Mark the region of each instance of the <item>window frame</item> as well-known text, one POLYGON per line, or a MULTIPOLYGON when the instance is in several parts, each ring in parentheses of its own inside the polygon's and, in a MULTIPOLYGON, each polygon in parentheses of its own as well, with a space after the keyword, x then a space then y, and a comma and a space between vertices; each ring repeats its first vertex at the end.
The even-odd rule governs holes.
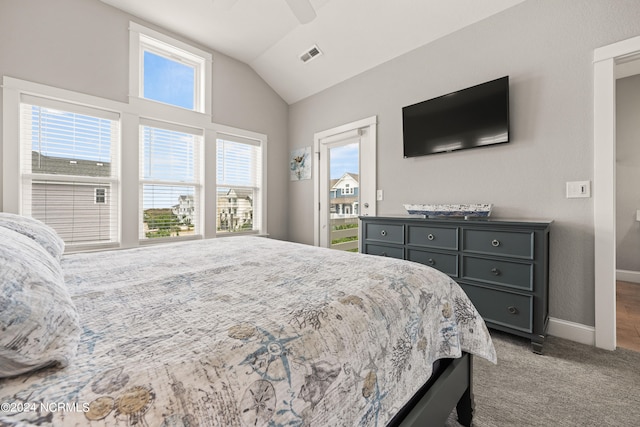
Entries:
MULTIPOLYGON (((209 191, 213 190, 212 196, 215 200, 215 204, 213 214, 213 230, 217 237, 251 234, 267 235, 267 157, 267 139, 265 135, 241 130, 229 127, 217 125, 218 132, 215 134, 213 154, 216 167, 212 172, 213 176, 207 179, 213 179, 214 185, 210 186, 209 191), (232 232, 224 231, 217 231, 217 222, 218 208, 217 204, 218 196, 218 188, 225 188, 230 187, 224 183, 220 184, 217 180, 217 152, 219 139, 239 143, 244 143, 259 147, 260 151, 260 172, 257 197, 254 201, 252 217, 253 226, 253 230, 232 232)), ((244 188, 244 186, 234 186, 234 188, 244 188)))
POLYGON ((203 205, 201 202, 203 191, 203 177, 204 133, 203 129, 195 129, 180 125, 141 118, 139 121, 139 130, 140 136, 138 140, 139 146, 139 157, 140 161, 138 185, 139 185, 139 196, 140 200, 139 207, 139 241, 141 245, 151 244, 157 242, 199 239, 204 237, 203 216, 203 205), (156 237, 153 238, 145 237, 144 230, 144 185, 153 185, 173 187, 194 187, 194 204, 197 211, 194 223, 194 236, 188 236, 156 237), (144 178, 145 155, 144 150, 145 147, 143 134, 145 127, 192 135, 194 138, 194 163, 192 166, 194 169, 193 181, 179 181, 154 178, 144 178))
MULTIPOLYGON (((7 212, 32 214, 34 207, 26 205, 32 203, 34 192, 38 191, 34 185, 53 186, 57 185, 74 186, 81 188, 108 186, 105 190, 105 200, 110 216, 108 232, 109 240, 65 242, 65 247, 69 252, 76 251, 112 248, 120 244, 121 228, 119 218, 120 207, 118 203, 121 186, 120 166, 121 128, 121 113, 116 109, 110 108, 106 105, 99 106, 84 102, 85 96, 72 96, 70 92, 64 90, 68 95, 63 98, 51 97, 28 91, 17 92, 8 87, 4 89, 9 92, 9 96, 14 98, 18 112, 17 119, 18 128, 15 136, 17 143, 17 153, 15 169, 7 171, 7 163, 2 164, 5 174, 3 179, 7 180, 7 173, 15 173, 18 191, 18 198, 12 200, 16 205, 14 209, 6 207, 7 197, 2 200, 7 212), (26 105, 83 116, 87 116, 111 122, 111 132, 110 157, 111 173, 106 176, 97 176, 53 173, 49 171, 41 173, 32 170, 27 151, 33 151, 25 145, 23 138, 28 138, 31 132, 23 127, 24 109, 26 105), (112 203, 107 204, 107 196, 110 191, 112 203)), ((4 156, 7 156, 7 145, 4 144, 4 156)), ((3 123, 7 127, 8 121, 5 115, 3 123)), ((77 164, 77 160, 70 160, 70 164, 77 164)), ((93 202, 96 202, 94 190, 93 202)), ((10 127, 9 134, 13 131, 10 127)))
POLYGON ((152 103, 211 116, 211 108, 212 54, 176 39, 131 21, 129 25, 129 93, 130 103, 152 103), (194 96, 194 109, 192 110, 150 99, 144 97, 144 50, 177 62, 195 67, 194 96))

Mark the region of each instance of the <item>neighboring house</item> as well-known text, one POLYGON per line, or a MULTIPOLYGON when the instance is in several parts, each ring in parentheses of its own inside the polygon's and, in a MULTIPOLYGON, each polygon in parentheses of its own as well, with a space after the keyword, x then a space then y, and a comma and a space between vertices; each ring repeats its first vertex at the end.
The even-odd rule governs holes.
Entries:
POLYGON ((217 207, 217 230, 231 232, 235 231, 250 230, 253 228, 253 203, 254 199, 253 190, 245 189, 232 189, 218 190, 217 207))
POLYGON ((53 227, 65 241, 74 243, 108 241, 110 237, 110 225, 112 212, 111 189, 108 183, 103 184, 87 182, 82 182, 83 177, 109 177, 111 173, 111 163, 48 156, 32 151, 32 171, 34 175, 40 174, 68 176, 78 176, 78 181, 62 181, 33 179, 31 198, 31 213, 33 217, 44 221, 53 227))
POLYGON ((172 213, 177 216, 180 222, 185 225, 192 225, 193 223, 195 209, 194 198, 192 195, 180 195, 179 198, 179 204, 172 206, 172 213))
POLYGON ((332 217, 343 216, 354 216, 358 215, 359 176, 358 174, 350 173, 346 172, 340 179, 331 180, 330 201, 330 212, 332 217))

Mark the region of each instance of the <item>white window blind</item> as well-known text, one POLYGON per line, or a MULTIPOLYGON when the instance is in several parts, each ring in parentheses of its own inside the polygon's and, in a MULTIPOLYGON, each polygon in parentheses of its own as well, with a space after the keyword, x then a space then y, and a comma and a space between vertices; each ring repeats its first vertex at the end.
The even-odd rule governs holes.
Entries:
POLYGON ((21 121, 20 134, 21 156, 20 166, 22 191, 21 213, 41 220, 55 229, 68 246, 114 243, 119 241, 118 220, 118 178, 119 114, 112 112, 23 94, 21 98, 21 121))
POLYGON ((217 196, 216 229, 218 233, 224 233, 248 231, 260 231, 261 218, 262 178, 262 142, 236 136, 219 134, 217 141, 217 196))
POLYGON ((141 147, 140 161, 141 207, 141 239, 162 238, 171 238, 201 235, 200 218, 200 195, 201 191, 200 172, 200 151, 203 131, 182 126, 141 119, 140 133, 141 147))

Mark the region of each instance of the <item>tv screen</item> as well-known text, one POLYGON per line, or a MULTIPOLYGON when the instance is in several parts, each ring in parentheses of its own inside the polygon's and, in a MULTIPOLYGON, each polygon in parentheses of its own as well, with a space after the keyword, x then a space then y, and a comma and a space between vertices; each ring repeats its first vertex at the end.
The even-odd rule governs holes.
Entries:
POLYGON ((403 145, 405 158, 452 151, 509 142, 509 78, 507 76, 402 108, 403 124, 403 145))

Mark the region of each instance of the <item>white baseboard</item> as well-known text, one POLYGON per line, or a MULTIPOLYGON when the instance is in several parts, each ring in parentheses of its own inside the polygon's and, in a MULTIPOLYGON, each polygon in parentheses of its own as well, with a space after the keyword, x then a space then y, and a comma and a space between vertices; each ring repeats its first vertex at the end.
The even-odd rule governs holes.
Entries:
POLYGON ((549 317, 547 332, 550 335, 588 345, 595 345, 595 327, 589 326, 560 319, 549 317))
POLYGON ((635 283, 640 283, 640 272, 636 271, 620 270, 616 270, 616 280, 635 283))

